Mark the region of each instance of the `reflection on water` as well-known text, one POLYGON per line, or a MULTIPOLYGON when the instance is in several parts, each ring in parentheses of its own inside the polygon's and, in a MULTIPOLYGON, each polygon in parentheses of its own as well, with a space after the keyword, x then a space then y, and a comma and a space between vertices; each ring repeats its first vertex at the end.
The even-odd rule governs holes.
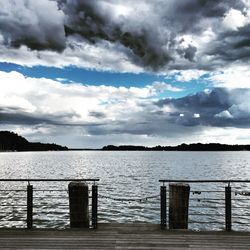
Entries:
MULTIPOLYGON (((250 157, 248 152, 113 152, 91 151, 76 151, 72 152, 35 152, 13 153, 0 153, 0 178, 100 178, 99 189, 99 222, 136 222, 159 223, 160 214, 159 185, 158 180, 163 178, 170 179, 250 179, 249 167, 250 163, 250 157)), ((191 184, 189 219, 191 229, 223 229, 225 219, 224 184, 191 184), (196 190, 203 191, 199 194, 192 192, 196 190)), ((69 227, 69 216, 67 183, 40 183, 31 183, 34 188, 34 227, 69 227), (53 192, 43 190, 59 190, 53 192)), ((2 183, 0 190, 19 190, 18 192, 10 191, 0 192, 0 226, 8 226, 25 227, 26 213, 26 183, 2 183)), ((249 196, 238 195, 236 191, 250 191, 250 186, 246 184, 232 186, 233 208, 232 212, 234 229, 249 230, 250 207, 249 196)))

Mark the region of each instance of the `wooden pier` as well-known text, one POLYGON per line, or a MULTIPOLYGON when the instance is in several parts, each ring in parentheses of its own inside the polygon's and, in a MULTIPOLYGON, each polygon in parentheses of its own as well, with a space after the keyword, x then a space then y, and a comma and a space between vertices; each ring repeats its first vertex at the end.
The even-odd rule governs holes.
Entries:
MULTIPOLYGON (((98 219, 98 187, 96 183, 100 179, 0 179, 0 182, 28 182, 27 189, 2 189, 2 211, 4 215, 4 209, 13 207, 12 202, 6 194, 10 193, 13 200, 13 193, 27 193, 27 204, 20 203, 20 211, 27 212, 26 216, 19 221, 23 222, 22 227, 26 227, 26 229, 8 229, 4 226, 0 230, 0 249, 23 249, 27 250, 36 249, 106 249, 110 250, 115 249, 141 249, 145 250, 150 249, 156 250, 167 249, 175 250, 180 249, 204 249, 223 250, 228 249, 233 250, 246 249, 250 249, 250 240, 249 223, 244 222, 247 232, 232 231, 243 228, 235 226, 236 222, 232 221, 232 206, 237 202, 241 202, 239 208, 245 210, 237 216, 246 216, 243 218, 249 218, 249 213, 247 212, 249 208, 249 192, 245 190, 240 190, 235 188, 231 191, 231 183, 250 183, 250 180, 188 180, 187 183, 220 183, 225 184, 218 190, 200 190, 190 189, 189 185, 183 184, 184 180, 160 180, 162 184, 160 191, 160 224, 136 224, 132 223, 128 224, 99 224, 98 219), (40 206, 40 203, 33 204, 33 193, 34 191, 39 199, 41 192, 55 192, 55 195, 48 195, 61 200, 60 192, 66 192, 65 188, 63 189, 53 189, 46 186, 42 189, 33 189, 33 185, 37 182, 71 182, 68 186, 69 202, 70 227, 62 230, 35 228, 41 226, 38 222, 37 218, 33 219, 33 207, 40 206), (206 217, 209 214, 212 219, 205 221, 193 220, 189 223, 207 223, 206 231, 193 231, 187 230, 189 222, 188 216, 206 217), (208 200, 212 201, 216 204, 220 203, 216 209, 223 209, 225 212, 220 213, 220 220, 217 220, 217 213, 205 213, 198 210, 210 207, 206 205, 208 200), (208 231, 217 228, 212 225, 215 223, 225 225, 218 228, 222 229, 223 227, 226 231, 208 231), (194 210, 194 208, 200 208, 195 212, 188 213, 189 201, 193 201, 190 207, 194 210), (210 193, 203 200, 206 201, 202 206, 199 202, 202 201, 201 193, 210 193), (92 187, 90 193, 85 182, 92 182, 92 187), (170 190, 167 191, 166 183, 169 183, 170 190), (241 194, 242 197, 234 197, 241 194), (192 198, 188 199, 191 193, 192 198), (170 184, 175 182, 180 184, 177 184, 170 184), (218 192, 223 195, 218 196, 218 192)), ((6 226, 9 226, 7 219, 6 226)))
POLYGON ((157 250, 168 249, 174 250, 181 249, 203 249, 224 250, 228 249, 233 250, 246 249, 250 249, 250 232, 234 232, 194 232, 186 230, 161 230, 159 225, 145 224, 99 224, 98 229, 85 229, 77 230, 73 229, 59 230, 52 230, 34 229, 30 230, 24 229, 0 229, 0 249, 44 249, 97 249, 144 249, 142 250, 153 249, 157 250))

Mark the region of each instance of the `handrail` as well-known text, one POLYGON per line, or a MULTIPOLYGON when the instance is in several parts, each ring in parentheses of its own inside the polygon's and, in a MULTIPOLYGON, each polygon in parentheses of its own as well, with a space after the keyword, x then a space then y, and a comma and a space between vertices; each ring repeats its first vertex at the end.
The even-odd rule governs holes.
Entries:
MULTIPOLYGON (((40 191, 47 192, 43 189, 33 189, 33 185, 37 185, 33 182, 49 182, 51 183, 46 185, 53 185, 55 184, 51 182, 91 182, 92 187, 92 191, 85 190, 85 194, 81 193, 81 197, 85 197, 87 200, 92 199, 91 205, 92 211, 91 215, 92 221, 92 228, 97 228, 97 224, 98 222, 97 218, 98 208, 98 189, 97 182, 101 179, 97 178, 66 178, 62 179, 56 178, 20 178, 8 179, 0 178, 0 182, 22 182, 27 183, 27 190, 12 190, 8 189, 8 190, 1 189, 0 192, 12 192, 12 191, 16 192, 20 191, 27 192, 27 196, 17 197, 19 202, 21 197, 22 201, 26 199, 26 204, 18 204, 16 205, 9 202, 1 204, 0 206, 13 207, 13 206, 22 207, 26 207, 26 210, 22 210, 27 212, 26 220, 27 228, 29 229, 33 228, 33 207, 37 207, 33 203, 34 198, 40 198, 41 201, 41 197, 33 196, 33 193, 40 191), (89 194, 91 191, 91 195, 89 194)), ((69 205, 66 207, 75 207, 76 198, 80 193, 74 189, 68 187, 69 199, 69 205), (70 190, 74 190, 71 193, 74 195, 70 194, 70 190), (74 199, 70 199, 71 196, 74 199)), ((54 192, 60 191, 68 191, 66 190, 58 190, 58 187, 56 190, 50 189, 46 191, 56 191, 54 192)), ((8 195, 6 198, 5 196, 2 198, 8 200, 8 195)), ((86 209, 86 217, 89 213, 86 209)), ((55 198, 59 198, 58 196, 53 196, 55 198)), ((63 197, 60 195, 60 199, 63 197)), ((71 222, 71 216, 70 218, 70 224, 71 222)), ((1 217, 0 221, 3 221, 1 217)), ((54 198, 50 195, 49 197, 54 198)), ((14 221, 19 221, 15 219, 14 221)), ((57 186, 59 183, 55 185, 57 186)), ((11 194, 11 198, 13 198, 11 194)), ((63 205, 58 205, 61 206, 63 205)))
POLYGON ((93 182, 101 180, 98 178, 83 178, 77 179, 71 178, 59 179, 55 178, 54 180, 54 178, 46 179, 36 179, 30 178, 32 179, 27 178, 21 179, 22 178, 18 179, 0 179, 0 182, 17 182, 21 181, 28 182, 48 182, 46 181, 50 182, 54 181, 59 182, 78 181, 93 181, 93 182))
MULTIPOLYGON (((188 207, 197 208, 197 207, 202 208, 210 209, 209 205, 197 206, 195 202, 189 206, 189 202, 193 202, 197 200, 197 202, 205 201, 206 202, 215 202, 216 204, 220 204, 220 208, 224 208, 225 209, 224 213, 220 213, 225 217, 225 230, 231 232, 233 220, 232 211, 235 207, 235 201, 246 201, 250 202, 250 199, 237 199, 232 195, 241 195, 250 196, 250 192, 245 190, 246 191, 239 191, 237 186, 243 186, 240 188, 245 188, 246 184, 250 183, 250 179, 212 179, 214 180, 208 179, 181 179, 177 180, 171 179, 160 179, 159 181, 161 184, 161 226, 163 229, 166 228, 167 217, 167 205, 169 210, 168 217, 168 222, 172 227, 173 218, 182 214, 187 214, 181 219, 186 223, 185 228, 187 227, 188 219, 188 207), (224 183, 220 188, 224 187, 224 190, 211 190, 213 191, 205 190, 190 190, 189 184, 194 184, 211 183, 206 186, 214 185, 212 183, 224 183), (212 194, 217 192, 224 193, 224 196, 200 197, 188 197, 191 195, 199 195, 208 191, 212 194), (179 191, 177 192, 175 189, 175 185, 171 185, 171 183, 183 183, 183 186, 178 187, 179 191), (185 212, 178 208, 184 208, 185 206, 185 212), (237 185, 230 186, 234 183, 239 184, 237 185), (174 210, 176 215, 172 216, 173 212, 174 210), (169 187, 165 184, 168 183, 169 187), (189 187, 188 191, 186 187, 189 187), (168 201, 166 199, 168 195, 168 201), (171 216, 169 215, 171 210, 171 216), (184 195, 184 190, 186 195, 184 195)), ((189 215, 202 216, 207 216, 207 210, 205 213, 197 212, 192 210, 189 215)), ((249 209, 249 205, 244 207, 249 209)), ((208 223, 214 223, 212 222, 205 222, 208 223)))
POLYGON ((203 180, 185 180, 181 179, 177 180, 173 179, 160 179, 159 182, 179 182, 196 183, 250 183, 250 180, 238 180, 234 179, 224 180, 211 180, 207 179, 203 180))

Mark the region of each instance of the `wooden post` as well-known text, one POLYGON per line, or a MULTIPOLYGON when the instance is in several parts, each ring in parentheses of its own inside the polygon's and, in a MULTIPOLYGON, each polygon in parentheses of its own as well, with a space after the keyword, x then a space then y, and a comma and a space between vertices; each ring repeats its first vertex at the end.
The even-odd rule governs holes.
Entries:
POLYGON ((92 185, 92 226, 95 230, 97 228, 98 220, 98 186, 96 185, 92 185))
POLYGON ((33 186, 29 184, 28 183, 27 190, 27 227, 28 229, 32 229, 33 225, 33 186))
POLYGON ((89 205, 88 198, 88 186, 86 183, 80 182, 70 182, 68 186, 69 194, 69 199, 70 219, 70 227, 74 227, 89 228, 89 214, 88 203, 89 205))
POLYGON ((231 217, 232 212, 231 205, 231 188, 232 187, 228 186, 226 187, 225 188, 225 225, 226 231, 231 231, 232 226, 231 217))
POLYGON ((190 187, 188 184, 180 183, 170 183, 169 186, 169 228, 172 229, 188 229, 188 215, 189 199, 190 187))
POLYGON ((166 227, 166 186, 161 186, 160 194, 161 200, 161 229, 165 229, 166 227))

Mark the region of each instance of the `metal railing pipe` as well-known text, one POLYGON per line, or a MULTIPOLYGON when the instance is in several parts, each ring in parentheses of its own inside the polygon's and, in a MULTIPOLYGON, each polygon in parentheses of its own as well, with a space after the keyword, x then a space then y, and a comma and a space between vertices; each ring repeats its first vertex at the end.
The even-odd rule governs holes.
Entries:
POLYGON ((23 179, 19 178, 14 178, 16 179, 0 179, 0 182, 32 182, 62 182, 79 181, 83 181, 96 182, 100 180, 99 178, 83 178, 79 179, 69 178, 62 179, 56 178, 47 178, 49 179, 43 178, 38 179, 32 178, 27 178, 23 179))

